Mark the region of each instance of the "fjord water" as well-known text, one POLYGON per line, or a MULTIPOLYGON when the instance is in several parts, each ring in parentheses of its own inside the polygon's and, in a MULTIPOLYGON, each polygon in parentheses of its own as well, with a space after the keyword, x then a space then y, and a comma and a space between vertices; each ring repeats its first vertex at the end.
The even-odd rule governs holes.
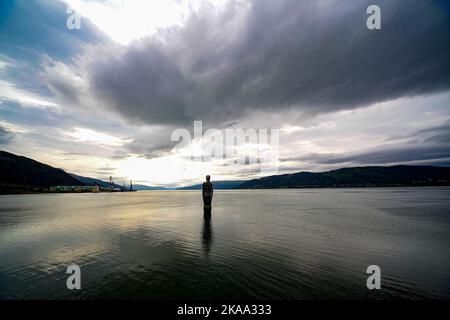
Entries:
POLYGON ((398 299, 448 299, 450 295, 450 188, 423 188, 318 189, 215 191, 211 221, 203 218, 201 193, 197 191, 158 191, 127 193, 26 195, 0 196, 0 299, 103 299, 116 298, 135 299, 211 299, 218 298, 297 299, 398 299), (66 268, 74 263, 81 267, 81 291, 69 291, 66 286, 66 268), (381 290, 367 290, 365 269, 370 265, 380 265, 382 275, 381 290))

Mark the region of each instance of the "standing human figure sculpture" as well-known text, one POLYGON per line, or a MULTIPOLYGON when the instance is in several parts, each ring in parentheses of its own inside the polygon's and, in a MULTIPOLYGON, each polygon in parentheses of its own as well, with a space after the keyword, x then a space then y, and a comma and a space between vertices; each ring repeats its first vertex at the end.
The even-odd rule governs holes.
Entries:
POLYGON ((204 206, 204 214, 206 215, 210 215, 211 213, 212 207, 213 189, 213 185, 210 181, 210 177, 208 174, 206 177, 206 182, 203 183, 202 190, 202 194, 204 206))

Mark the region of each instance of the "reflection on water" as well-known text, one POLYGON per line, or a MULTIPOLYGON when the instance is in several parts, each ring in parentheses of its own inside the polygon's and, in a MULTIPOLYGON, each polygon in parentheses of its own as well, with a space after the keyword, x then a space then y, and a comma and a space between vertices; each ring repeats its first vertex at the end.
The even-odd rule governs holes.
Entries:
POLYGON ((232 298, 237 299, 312 299, 347 298, 360 299, 429 298, 450 299, 450 254, 450 216, 449 212, 450 188, 377 188, 373 189, 331 189, 220 191, 215 192, 212 216, 203 216, 201 191, 160 191, 121 193, 0 196, 0 299, 106 299, 115 298, 136 299, 187 298, 198 299, 232 298), (74 263, 81 267, 83 290, 76 292, 66 290, 66 268, 74 263), (380 265, 382 272, 382 291, 369 291, 366 287, 366 267, 373 264, 380 265))
POLYGON ((211 224, 211 220, 212 220, 211 214, 205 213, 207 214, 204 214, 203 222, 202 241, 203 246, 205 254, 207 255, 210 253, 212 244, 213 244, 213 232, 211 224))

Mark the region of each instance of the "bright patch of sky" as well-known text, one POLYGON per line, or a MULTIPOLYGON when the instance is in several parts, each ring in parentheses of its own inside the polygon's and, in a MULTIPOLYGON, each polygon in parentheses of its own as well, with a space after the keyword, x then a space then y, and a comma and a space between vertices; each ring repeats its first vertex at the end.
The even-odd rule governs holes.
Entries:
MULTIPOLYGON (((201 4, 201 0, 152 0, 148 1, 138 0, 65 0, 70 6, 83 16, 89 18, 97 27, 108 35, 114 40, 121 44, 126 45, 134 40, 154 34, 160 28, 165 28, 173 26, 182 25, 185 18, 192 12, 196 11, 201 4)), ((226 1, 222 0, 214 0, 209 3, 214 6, 219 7, 226 1)))
POLYGON ((131 141, 118 138, 111 135, 84 128, 75 128, 74 132, 64 133, 69 137, 74 139, 78 142, 83 142, 94 143, 109 146, 121 146, 125 143, 131 141))
POLYGON ((56 108, 59 106, 55 103, 50 101, 44 100, 44 98, 40 96, 18 88, 11 83, 0 79, 0 101, 4 100, 8 100, 17 102, 24 106, 32 108, 56 108))

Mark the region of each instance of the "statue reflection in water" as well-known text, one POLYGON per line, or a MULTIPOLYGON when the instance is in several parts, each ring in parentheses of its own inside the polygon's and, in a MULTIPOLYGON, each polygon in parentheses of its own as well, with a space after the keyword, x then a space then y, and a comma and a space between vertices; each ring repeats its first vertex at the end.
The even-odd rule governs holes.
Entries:
POLYGON ((210 253, 213 241, 213 233, 211 223, 211 214, 209 213, 210 214, 205 213, 204 216, 203 226, 202 235, 202 244, 204 251, 208 256, 210 253))
POLYGON ((211 247, 213 240, 213 235, 211 225, 211 215, 212 207, 213 189, 214 189, 213 185, 210 181, 211 176, 207 175, 206 178, 206 182, 203 183, 202 188, 202 194, 204 206, 204 220, 202 238, 202 243, 204 251, 207 255, 210 253, 211 247))

